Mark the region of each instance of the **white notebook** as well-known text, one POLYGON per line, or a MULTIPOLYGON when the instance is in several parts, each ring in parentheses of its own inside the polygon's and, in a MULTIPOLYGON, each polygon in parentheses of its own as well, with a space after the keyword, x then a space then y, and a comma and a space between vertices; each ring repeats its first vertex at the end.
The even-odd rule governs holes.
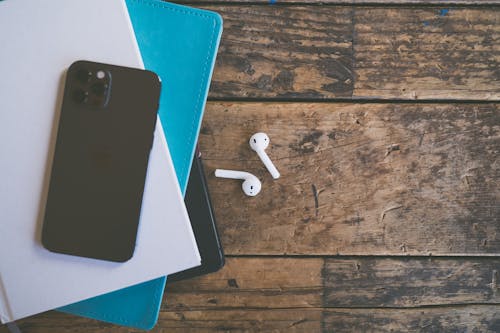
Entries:
POLYGON ((133 258, 124 263, 116 263, 52 253, 42 247, 40 237, 50 169, 53 156, 62 89, 62 76, 70 64, 77 60, 87 60, 139 68, 143 66, 124 0, 0 0, 0 173, 0 320, 4 323, 75 302, 199 265, 200 258, 161 126, 158 120, 149 162, 136 247, 133 258))

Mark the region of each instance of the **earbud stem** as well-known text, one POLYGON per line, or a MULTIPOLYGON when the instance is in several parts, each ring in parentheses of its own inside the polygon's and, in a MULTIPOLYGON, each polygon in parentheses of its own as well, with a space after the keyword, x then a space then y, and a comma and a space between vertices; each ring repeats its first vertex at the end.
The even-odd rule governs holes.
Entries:
POLYGON ((270 173, 274 179, 278 179, 280 176, 280 174, 268 156, 265 152, 265 151, 259 149, 259 150, 256 151, 258 155, 267 169, 270 173))
POLYGON ((242 188, 245 194, 249 196, 256 196, 261 190, 262 185, 260 181, 257 177, 250 173, 241 171, 230 170, 220 169, 215 169, 215 176, 222 178, 239 179, 244 180, 242 184, 242 188))
POLYGON ((244 180, 250 177, 254 177, 253 175, 247 172, 231 170, 221 169, 216 169, 215 172, 215 176, 221 178, 237 179, 244 180))

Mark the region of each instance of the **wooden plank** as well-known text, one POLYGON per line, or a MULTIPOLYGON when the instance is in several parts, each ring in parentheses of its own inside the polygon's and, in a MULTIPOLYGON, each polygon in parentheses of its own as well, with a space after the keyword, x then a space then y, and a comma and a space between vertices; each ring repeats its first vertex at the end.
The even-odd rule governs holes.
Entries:
MULTIPOLYGON (((148 332, 154 333, 217 332, 300 332, 309 333, 321 331, 322 309, 280 309, 266 310, 250 309, 193 311, 186 310, 161 312, 156 327, 148 332)), ((21 321, 20 328, 23 333, 116 333, 143 332, 139 330, 105 324, 94 320, 51 312, 36 316, 21 321)))
POLYGON ((368 310, 360 309, 354 309, 332 310, 324 312, 323 323, 324 332, 336 332, 340 333, 347 332, 435 332, 490 332, 492 333, 500 331, 500 307, 496 306, 467 306, 463 307, 446 307, 411 309, 372 309, 368 310))
POLYGON ((298 332, 308 333, 321 331, 322 317, 323 311, 320 309, 312 308, 314 309, 272 309, 268 310, 254 309, 224 310, 189 311, 177 311, 173 312, 167 311, 160 313, 159 323, 159 327, 165 328, 167 332, 182 333, 187 331, 192 332, 298 332))
POLYGON ((474 8, 382 8, 343 6, 276 6, 254 5, 224 6, 207 6, 224 17, 224 31, 211 88, 210 97, 227 99, 236 98, 307 98, 320 100, 342 98, 423 99, 473 99, 500 100, 500 8, 496 7, 487 10, 474 8))
POLYGON ((500 285, 500 259, 438 259, 434 258, 424 259, 403 259, 357 258, 355 259, 327 259, 322 273, 324 284, 324 306, 331 307, 417 307, 443 305, 456 305, 485 303, 500 304, 500 294, 498 289, 500 285))
MULTIPOLYGON (((319 308, 299 309, 231 309, 196 311, 185 310, 173 311, 161 311, 158 324, 151 332, 171 332, 175 333, 194 332, 198 333, 229 332, 300 332, 308 333, 315 332, 487 332, 498 333, 500 328, 500 305, 470 305, 461 307, 437 307, 405 309, 324 309, 319 308)), ((93 320, 58 314, 54 312, 41 316, 37 316, 19 326, 24 333, 50 333, 54 332, 63 333, 114 333, 139 332, 133 329, 103 324, 93 320)))
POLYGON ((227 98, 236 97, 253 97, 310 98, 326 96, 333 97, 352 97, 353 82, 352 71, 352 9, 347 7, 325 7, 320 10, 315 6, 303 7, 257 6, 216 6, 208 8, 220 13, 224 19, 224 30, 214 74, 212 79, 210 96, 227 98))
MULTIPOLYGON (((398 330, 400 324, 415 329, 443 323, 436 318, 447 313, 454 313, 448 323, 455 325, 459 323, 482 325, 481 320, 497 320, 490 315, 499 310, 500 295, 494 273, 500 269, 500 258, 447 259, 439 258, 420 259, 406 258, 268 258, 255 258, 228 258, 226 266, 219 272, 202 277, 168 284, 158 326, 152 332, 192 330, 200 332, 248 330, 252 331, 281 330, 289 328, 298 332, 317 332, 322 327, 340 329, 347 327, 369 328, 381 330, 392 328, 398 330), (475 309, 486 309, 484 318, 475 309), (356 320, 366 326, 351 326, 356 320), (373 307, 390 307, 385 310, 373 307), (479 307, 486 304, 493 306, 479 307)), ((18 323, 24 333, 67 332, 108 332, 113 333, 130 332, 128 329, 88 319, 53 312, 49 312, 23 320, 18 323)))
POLYGON ((498 104, 355 104, 281 103, 231 103, 213 102, 208 105, 200 137, 200 146, 204 156, 208 180, 224 247, 227 254, 408 255, 476 255, 500 253, 500 166, 498 158, 500 151, 500 121, 498 104), (254 173, 263 182, 263 190, 256 198, 245 197, 241 190, 241 182, 215 178, 213 173, 216 168, 244 170, 254 173), (273 180, 256 155, 249 147, 248 140, 252 134, 261 130, 269 134, 271 141, 268 153, 282 175, 279 180, 273 180))
POLYGON ((500 4, 500 0, 193 0, 188 0, 182 1, 176 0, 175 3, 193 5, 216 4, 244 4, 251 3, 277 5, 303 4, 350 5, 376 5, 380 6, 387 5, 400 5, 405 6, 412 5, 427 6, 425 5, 454 6, 485 6, 498 5, 500 4))
POLYGON ((188 311, 173 313, 163 312, 160 317, 161 327, 168 327, 168 332, 183 332, 187 329, 191 332, 300 332, 308 333, 313 332, 440 332, 488 332, 497 333, 500 329, 500 306, 468 306, 457 307, 410 309, 347 309, 325 310, 320 309, 288 310, 277 309, 269 310, 232 310, 210 311, 188 311))
POLYGON ((351 259, 333 258, 228 258, 226 266, 219 272, 195 279, 167 284, 166 299, 161 311, 223 309, 235 309, 250 308, 254 309, 335 307, 339 308, 390 307, 417 307, 443 305, 486 304, 500 304, 500 275, 500 258, 468 259, 414 259, 364 258, 351 259))
POLYGON ((355 11, 356 27, 354 47, 354 70, 356 74, 354 97, 418 99, 500 99, 500 9, 487 10, 481 9, 455 9, 445 10, 437 8, 429 9, 396 9, 372 8, 355 11))
POLYGON ((166 302, 163 303, 162 310, 190 309, 191 310, 213 308, 299 308, 322 307, 323 284, 322 271, 324 260, 320 258, 299 259, 295 258, 227 258, 225 267, 219 272, 195 279, 167 284, 166 293, 166 302))

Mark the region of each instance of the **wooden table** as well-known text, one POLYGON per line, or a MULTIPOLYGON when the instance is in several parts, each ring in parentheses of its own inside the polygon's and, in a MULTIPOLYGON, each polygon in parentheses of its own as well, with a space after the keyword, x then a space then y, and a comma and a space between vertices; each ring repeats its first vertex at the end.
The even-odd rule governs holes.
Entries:
MULTIPOLYGON (((283 2, 225 0, 190 4, 220 12, 224 19, 224 31, 200 137, 201 149, 227 260, 225 268, 216 274, 168 285, 156 332, 500 332, 500 107, 500 1, 449 0, 444 7, 438 0, 294 0, 283 2), (238 181, 216 179, 213 174, 215 167, 251 171, 263 181, 262 193, 254 198, 245 197, 238 181), (249 137, 258 130, 268 133, 272 141, 268 153, 283 176, 278 180, 272 179, 248 144, 249 137)), ((137 331, 55 312, 50 312, 19 321, 20 330, 27 333, 132 332, 137 331)))

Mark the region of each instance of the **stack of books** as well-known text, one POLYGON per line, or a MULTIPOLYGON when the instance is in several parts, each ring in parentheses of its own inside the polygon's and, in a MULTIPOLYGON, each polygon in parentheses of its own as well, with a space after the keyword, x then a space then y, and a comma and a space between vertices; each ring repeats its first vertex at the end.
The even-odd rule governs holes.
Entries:
POLYGON ((0 175, 3 184, 0 190, 0 210, 2 214, 0 233, 0 321, 6 323, 52 309, 140 329, 149 329, 156 323, 167 275, 201 265, 200 255, 184 200, 204 108, 222 30, 222 19, 215 13, 154 0, 5 0, 0 3, 0 44, 3 52, 0 58, 0 152, 2 156, 0 175), (154 136, 148 162, 135 248, 130 259, 122 263, 52 252, 42 246, 42 232, 57 134, 65 70, 78 59, 133 68, 143 68, 158 74, 162 87, 154 136))

